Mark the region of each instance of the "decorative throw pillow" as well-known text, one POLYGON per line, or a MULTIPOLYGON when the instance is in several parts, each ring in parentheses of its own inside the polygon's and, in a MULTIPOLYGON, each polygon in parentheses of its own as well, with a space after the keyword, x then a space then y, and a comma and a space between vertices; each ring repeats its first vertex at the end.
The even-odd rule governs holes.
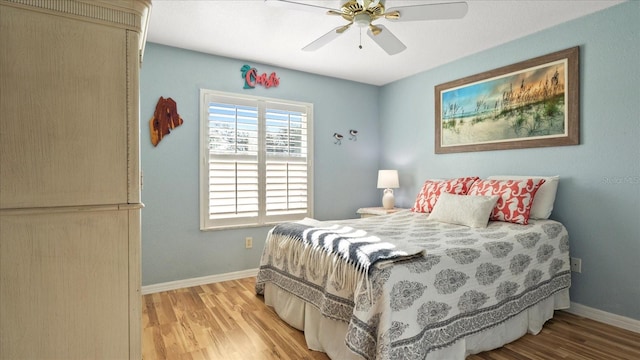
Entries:
POLYGON ((483 228, 487 226, 491 214, 498 200, 499 195, 485 196, 457 195, 446 193, 441 193, 431 213, 429 214, 428 219, 443 222, 468 226, 470 227, 483 228))
POLYGON ((410 210, 414 212, 431 212, 437 201, 440 194, 444 192, 453 194, 462 195, 466 194, 471 186, 480 177, 464 177, 445 180, 426 180, 416 199, 414 205, 410 210))
POLYGON ((552 212, 559 182, 559 176, 523 176, 502 175, 498 176, 490 176, 486 179, 493 180, 513 180, 536 179, 543 179, 546 181, 541 185, 536 194, 531 208, 530 217, 532 219, 548 219, 552 212))
POLYGON ((468 193, 470 195, 499 195, 500 197, 491 214, 490 220, 510 222, 520 224, 528 224, 531 208, 535 195, 539 188, 545 181, 544 179, 527 179, 525 180, 477 180, 471 187, 468 193))

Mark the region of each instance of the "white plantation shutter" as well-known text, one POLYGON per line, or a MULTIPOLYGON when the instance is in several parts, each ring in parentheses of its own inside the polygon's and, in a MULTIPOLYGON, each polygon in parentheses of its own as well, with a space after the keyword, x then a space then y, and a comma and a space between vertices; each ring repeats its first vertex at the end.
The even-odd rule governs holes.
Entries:
POLYGON ((308 135, 306 110, 300 107, 277 103, 266 102, 266 125, 266 217, 273 217, 292 214, 306 214, 307 208, 307 135, 308 135))
POLYGON ((203 168, 201 178, 201 229, 207 229, 240 226, 260 225, 282 221, 300 219, 311 215, 311 187, 310 138, 311 104, 306 104, 221 93, 202 89, 201 93, 202 123, 202 145, 203 168))

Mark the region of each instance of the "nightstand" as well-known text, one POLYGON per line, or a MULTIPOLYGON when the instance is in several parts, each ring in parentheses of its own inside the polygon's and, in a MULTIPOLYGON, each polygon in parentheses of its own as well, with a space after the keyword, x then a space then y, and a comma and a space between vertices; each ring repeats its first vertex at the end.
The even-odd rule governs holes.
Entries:
POLYGON ((386 209, 382 207, 370 207, 368 208, 361 208, 357 210, 357 212, 360 216, 362 218, 370 217, 375 216, 385 215, 397 212, 398 211, 403 209, 399 208, 386 209))

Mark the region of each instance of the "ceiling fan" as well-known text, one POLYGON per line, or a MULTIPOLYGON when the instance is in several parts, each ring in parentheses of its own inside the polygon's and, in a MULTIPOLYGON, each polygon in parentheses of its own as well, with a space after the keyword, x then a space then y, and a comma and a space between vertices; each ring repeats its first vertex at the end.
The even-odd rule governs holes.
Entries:
POLYGON ((305 46, 302 50, 307 51, 315 51, 332 41, 348 30, 353 24, 362 29, 367 28, 367 35, 377 44, 390 55, 399 53, 406 49, 405 45, 383 25, 372 23, 377 20, 383 18, 393 22, 434 20, 445 19, 455 19, 465 17, 468 7, 467 2, 457 2, 439 3, 404 6, 387 9, 385 7, 385 0, 346 0, 339 9, 334 9, 316 5, 287 0, 264 0, 270 4, 288 7, 293 9, 324 13, 333 16, 340 16, 349 22, 345 25, 337 27, 305 46))

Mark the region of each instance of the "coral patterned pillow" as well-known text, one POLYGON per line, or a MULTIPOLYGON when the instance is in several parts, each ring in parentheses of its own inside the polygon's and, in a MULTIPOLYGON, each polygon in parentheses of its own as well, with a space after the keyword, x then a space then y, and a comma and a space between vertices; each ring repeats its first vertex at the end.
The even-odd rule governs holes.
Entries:
POLYGON ((536 193, 540 187, 545 181, 544 179, 528 179, 524 180, 477 180, 471 187, 468 193, 470 195, 481 195, 485 196, 492 195, 499 195, 500 197, 490 216, 490 220, 510 222, 520 224, 528 224, 532 204, 536 193))
POLYGON ((445 180, 426 180, 416 199, 411 211, 416 212, 430 213, 435 205, 440 194, 444 192, 450 193, 456 195, 466 195, 471 185, 480 177, 464 177, 445 180))

